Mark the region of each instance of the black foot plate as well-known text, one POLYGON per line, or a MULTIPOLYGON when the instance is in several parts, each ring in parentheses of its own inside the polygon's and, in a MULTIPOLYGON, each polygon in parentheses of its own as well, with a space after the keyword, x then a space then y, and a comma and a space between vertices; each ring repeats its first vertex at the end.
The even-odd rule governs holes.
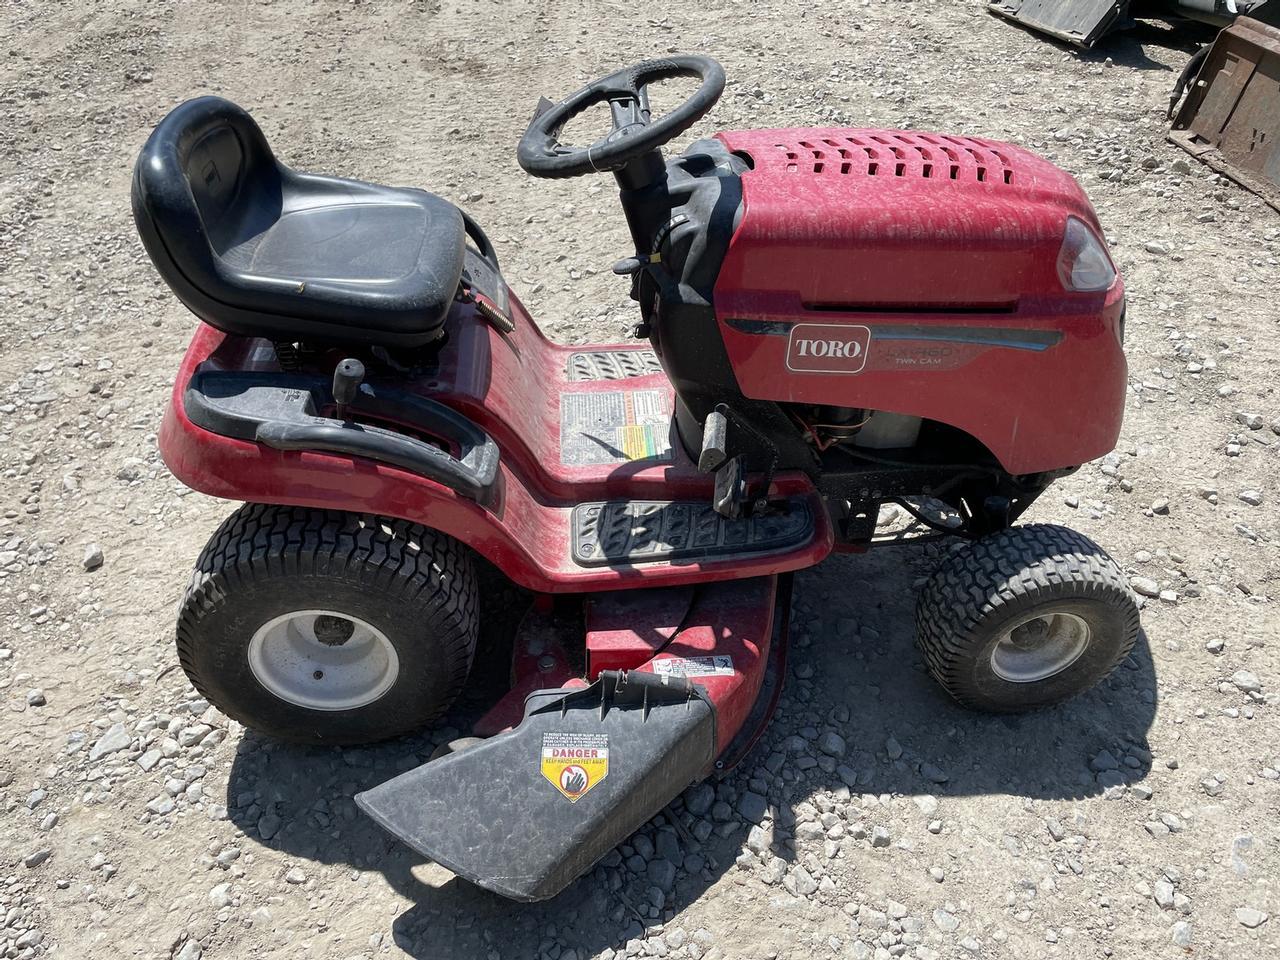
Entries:
POLYGON ((571 355, 567 366, 568 380, 575 381, 622 380, 661 372, 661 366, 655 353, 646 349, 613 351, 579 352, 571 355))
POLYGON ((572 549, 575 562, 588 566, 727 557, 783 550, 805 543, 813 536, 813 519, 805 500, 790 500, 764 514, 730 521, 715 512, 709 502, 616 501, 579 504, 572 513, 572 549))

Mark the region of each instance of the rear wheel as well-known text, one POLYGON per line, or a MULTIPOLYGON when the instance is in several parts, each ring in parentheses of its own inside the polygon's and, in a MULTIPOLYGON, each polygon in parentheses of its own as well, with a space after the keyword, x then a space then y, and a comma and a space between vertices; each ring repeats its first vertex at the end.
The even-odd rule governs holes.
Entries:
POLYGON ((966 545, 950 555, 927 582, 917 602, 917 642, 934 677, 956 700, 967 706, 995 712, 1013 712, 1051 705, 1084 692, 1105 678, 1131 651, 1140 629, 1137 602, 1120 567, 1095 543, 1075 531, 1052 525, 1032 525, 1008 529, 966 545))
POLYGON ((470 667, 477 636, 477 589, 472 559, 454 539, 407 521, 338 512, 251 504, 244 506, 224 522, 199 557, 178 618, 177 643, 181 665, 199 692, 226 714, 263 733, 295 742, 350 744, 375 741, 419 728, 441 717, 461 689, 470 667))

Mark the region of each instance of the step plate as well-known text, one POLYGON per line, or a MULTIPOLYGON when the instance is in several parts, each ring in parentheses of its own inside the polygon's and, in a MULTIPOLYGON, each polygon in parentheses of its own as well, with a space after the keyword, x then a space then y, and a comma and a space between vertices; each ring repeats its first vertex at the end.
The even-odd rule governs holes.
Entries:
POLYGON ((567 365, 567 375, 570 382, 593 381, 613 381, 645 376, 661 372, 661 366, 657 357, 651 350, 643 349, 609 351, 579 352, 570 355, 567 365))
POLYGON ((615 501, 579 504, 572 512, 572 550, 574 560, 582 567, 698 559, 713 559, 783 550, 806 543, 813 536, 814 522, 807 503, 800 499, 789 500, 783 509, 760 516, 729 521, 715 512, 709 502, 615 501))

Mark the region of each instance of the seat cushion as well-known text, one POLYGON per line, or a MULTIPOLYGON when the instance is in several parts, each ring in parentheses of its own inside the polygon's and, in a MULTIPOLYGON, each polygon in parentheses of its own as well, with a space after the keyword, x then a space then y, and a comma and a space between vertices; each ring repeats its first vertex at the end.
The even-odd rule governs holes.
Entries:
POLYGON ((140 234, 159 271, 185 304, 206 322, 228 332, 277 340, 419 346, 437 338, 457 290, 463 267, 465 232, 461 213, 449 203, 425 191, 294 172, 276 161, 258 128, 243 110, 219 98, 208 97, 182 104, 163 120, 146 144, 135 168, 132 203, 140 234))
POLYGON ((354 284, 388 284, 413 275, 418 269, 430 220, 428 212, 418 203, 347 203, 308 208, 286 213, 267 230, 241 248, 250 255, 245 272, 262 276, 354 284))

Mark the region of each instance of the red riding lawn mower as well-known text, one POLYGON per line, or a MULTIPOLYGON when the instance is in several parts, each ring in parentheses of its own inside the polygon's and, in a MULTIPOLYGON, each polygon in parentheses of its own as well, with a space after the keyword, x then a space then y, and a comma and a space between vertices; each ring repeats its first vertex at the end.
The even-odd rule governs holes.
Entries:
POLYGON ((1013 524, 1052 481, 1114 447, 1126 388, 1123 289, 1089 200, 1070 176, 1025 150, 985 139, 891 130, 810 128, 722 132, 667 160, 659 150, 713 108, 726 79, 708 56, 675 56, 617 71, 554 105, 544 100, 519 144, 518 161, 533 176, 557 178, 613 172, 636 253, 614 265, 641 308, 636 342, 580 348, 550 344, 503 279, 493 245, 471 217, 432 193, 296 172, 278 162, 249 114, 215 96, 184 102, 160 123, 140 154, 132 190, 135 221, 159 273, 201 322, 183 361, 159 439, 171 472, 197 491, 245 503, 214 534, 198 560, 176 626, 179 660, 196 689, 228 715, 272 736, 308 743, 351 744, 388 738, 438 721, 467 681, 485 600, 477 589, 476 553, 537 598, 515 636, 511 688, 474 729, 424 765, 357 796, 362 809, 412 848, 477 884, 521 901, 552 897, 696 780, 729 771, 762 735, 783 681, 792 573, 835 553, 938 535, 957 543, 918 598, 918 644, 932 674, 961 704, 998 712, 1043 707, 1091 688, 1123 659, 1138 636, 1138 608, 1123 573, 1098 545, 1063 527, 1013 524), (585 149, 559 142, 567 121, 600 104, 611 110, 612 131, 585 149), (697 91, 661 118, 650 111, 650 84, 693 77, 697 91), (897 505, 897 529, 878 522, 887 504, 897 505))

